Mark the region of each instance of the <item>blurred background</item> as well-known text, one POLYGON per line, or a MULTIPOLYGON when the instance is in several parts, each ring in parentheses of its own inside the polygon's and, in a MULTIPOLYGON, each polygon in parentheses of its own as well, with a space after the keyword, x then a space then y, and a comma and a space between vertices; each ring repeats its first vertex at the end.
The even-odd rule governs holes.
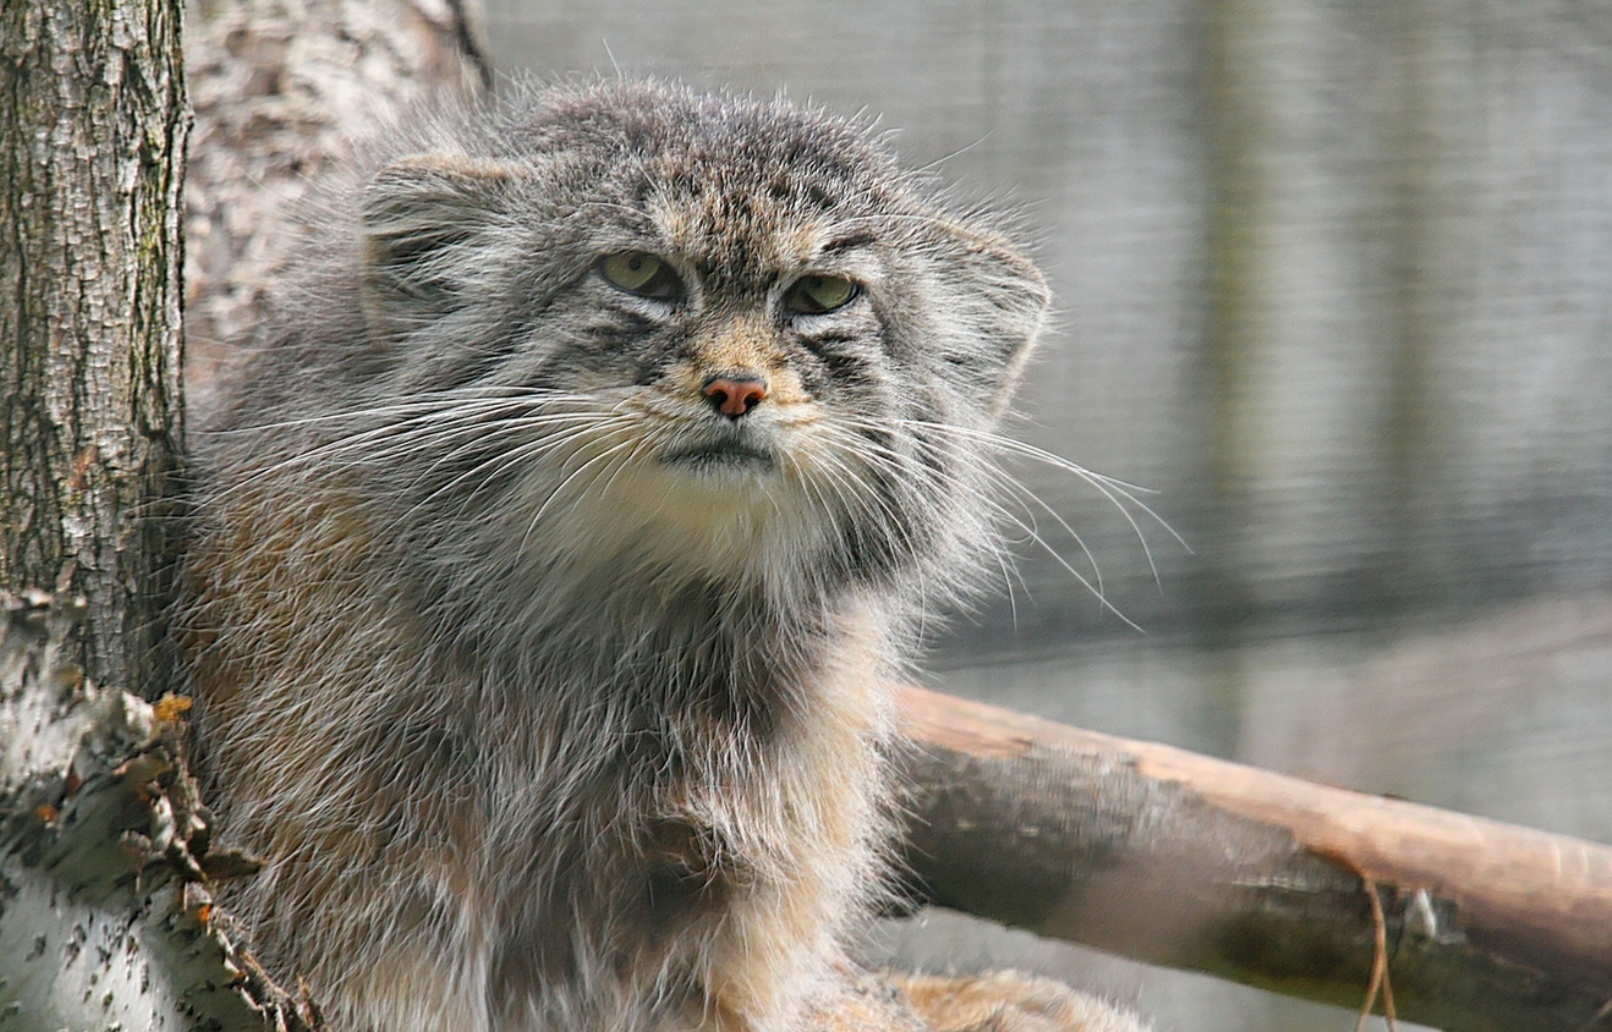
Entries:
MULTIPOLYGON (((948 181, 1021 210, 1057 297, 1058 317, 1026 382, 1014 434, 1073 462, 1158 492, 1139 496, 1191 545, 1190 553, 1133 504, 1129 519, 1088 483, 1044 463, 1015 466, 1045 549, 1026 539, 999 596, 961 619, 930 661, 933 686, 1118 734, 1153 739, 1331 782, 1612 843, 1612 4, 1563 0, 823 0, 774 2, 485 0, 494 65, 544 76, 613 68, 788 96, 877 117, 909 164, 935 164, 948 181), (1051 552, 1094 581, 1088 549, 1118 619, 1051 552), (1084 550, 1048 512, 1079 531, 1084 550)), ((940 969, 1009 963, 1031 965, 1133 1002, 1165 1031, 1352 1029, 1354 1016, 1188 975, 1157 971, 936 913, 890 931, 880 950, 940 969)))

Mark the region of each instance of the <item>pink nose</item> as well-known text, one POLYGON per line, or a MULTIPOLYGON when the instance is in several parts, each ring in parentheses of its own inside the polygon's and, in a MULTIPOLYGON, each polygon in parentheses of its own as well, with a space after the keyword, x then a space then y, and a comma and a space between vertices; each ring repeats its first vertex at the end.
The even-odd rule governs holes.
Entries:
POLYGON ((706 382, 702 392, 721 413, 735 419, 744 415, 768 396, 767 384, 760 376, 741 375, 714 377, 706 382))

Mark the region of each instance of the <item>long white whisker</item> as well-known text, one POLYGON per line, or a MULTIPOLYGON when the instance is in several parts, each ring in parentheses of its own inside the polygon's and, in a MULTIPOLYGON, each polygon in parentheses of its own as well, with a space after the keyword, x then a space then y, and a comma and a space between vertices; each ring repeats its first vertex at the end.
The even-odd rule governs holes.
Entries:
POLYGON ((548 436, 525 442, 501 452, 456 476, 453 480, 437 488, 411 506, 411 513, 444 495, 461 483, 480 474, 480 481, 460 502, 455 516, 462 518, 466 516, 476 496, 484 486, 506 472, 545 454, 589 438, 588 430, 598 429, 585 423, 571 432, 558 436, 548 436))
POLYGON ((612 445, 603 452, 587 460, 552 489, 547 497, 530 519, 527 530, 523 536, 521 547, 522 552, 526 551, 530 543, 530 539, 550 506, 575 479, 591 467, 624 449, 633 447, 637 442, 629 440, 612 445))
MULTIPOLYGON (((1033 502, 1052 517, 1057 524, 1076 544, 1092 567, 1096 590, 1100 597, 1105 595, 1104 582, 1099 563, 1081 535, 1051 506, 1033 491, 1006 471, 996 467, 988 467, 987 476, 997 485, 1016 498, 1033 502)), ((1037 535, 1037 542, 1050 552, 1051 548, 1037 535)))
POLYGON ((346 456, 357 452, 373 462, 401 453, 417 441, 434 443, 471 433, 483 435, 488 431, 510 426, 531 427, 589 418, 581 413, 518 413, 492 418, 486 414, 513 404, 508 398, 471 405, 460 404, 448 409, 410 406, 390 406, 387 411, 399 413, 415 409, 409 418, 356 431, 307 449, 292 457, 255 471, 224 491, 224 497, 291 469, 312 465, 347 461, 346 456))
MULTIPOLYGON (((1100 565, 1081 535, 1050 505, 1006 471, 993 465, 982 465, 974 469, 989 482, 1024 503, 1031 503, 1048 513, 1079 548, 1094 572, 1090 578, 1078 571, 1041 534, 1035 525, 988 497, 979 500, 1002 519, 1014 525, 1096 597, 1102 605, 1129 626, 1140 631, 1140 627, 1126 616, 1107 598, 1100 565)), ((943 438, 949 433, 963 440, 982 442, 1009 452, 1023 454, 1075 474, 1096 489, 1122 513, 1141 543, 1156 583, 1158 576, 1151 551, 1140 527, 1121 500, 1129 501, 1143 509, 1179 540, 1179 536, 1150 509, 1121 487, 1110 487, 1111 478, 1103 477, 1051 454, 991 432, 918 420, 898 420, 896 424, 932 431, 943 438)), ((864 453, 872 452, 904 471, 914 470, 917 459, 861 436, 855 436, 856 447, 864 453)), ((879 427, 871 422, 858 420, 850 422, 850 427, 875 432, 879 427)), ((852 437, 846 426, 838 431, 852 437)))
MULTIPOLYGON (((551 433, 535 439, 523 441, 511 448, 496 452, 493 456, 462 472, 434 491, 426 500, 430 500, 489 468, 495 469, 489 480, 510 466, 512 457, 526 454, 534 446, 564 442, 598 424, 598 416, 588 413, 544 414, 538 417, 521 416, 470 424, 452 433, 455 438, 475 434, 470 440, 461 442, 439 456, 411 482, 411 486, 425 480, 439 469, 466 454, 477 451, 491 431, 510 430, 524 433, 537 429, 562 431, 559 437, 551 433)), ((528 454, 543 454, 541 448, 528 454)))
POLYGON ((447 391, 425 393, 403 401, 369 408, 347 409, 305 417, 219 429, 196 431, 202 437, 225 437, 250 434, 264 430, 293 429, 328 423, 385 418, 393 415, 452 410, 473 403, 494 407, 512 402, 550 405, 560 401, 583 403, 597 403, 595 399, 586 394, 504 386, 476 386, 472 385, 447 391))
POLYGON ((1131 527, 1141 545, 1156 584, 1159 577, 1151 546, 1137 521, 1125 503, 1133 505, 1169 534, 1190 553, 1190 546, 1158 513, 1134 495, 1133 490, 1142 490, 1117 479, 1096 473, 1046 450, 990 431, 914 420, 904 420, 905 424, 984 442, 1008 452, 1040 462, 1073 474, 1090 485, 1116 506, 1131 527))

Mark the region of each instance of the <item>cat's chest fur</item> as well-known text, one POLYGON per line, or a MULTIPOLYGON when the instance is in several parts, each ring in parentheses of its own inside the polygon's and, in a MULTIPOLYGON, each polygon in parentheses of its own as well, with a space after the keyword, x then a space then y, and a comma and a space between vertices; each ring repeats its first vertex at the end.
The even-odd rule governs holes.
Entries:
MULTIPOLYGON (((890 723, 880 677, 880 649, 855 647, 877 636, 875 612, 861 606, 853 618, 865 626, 849 639, 822 643, 793 664, 759 665, 748 653, 779 643, 756 639, 704 641, 695 652, 647 653, 621 672, 638 712, 572 709, 564 720, 546 719, 544 737, 553 743, 533 766, 503 772, 505 809, 488 835, 489 849, 507 856, 485 867, 488 888, 501 894, 493 909, 504 916, 493 966, 498 983, 540 999, 556 987, 616 980, 623 971, 654 972, 658 988, 642 980, 628 995, 660 995, 668 1009, 697 1011, 727 999, 736 1017, 778 1010, 818 982, 847 921, 868 901, 872 859, 886 825, 875 796, 836 790, 846 777, 868 786, 882 783, 881 756, 890 723), (585 758, 568 756, 564 740, 571 737, 614 746, 585 758), (569 773, 554 778, 555 762, 569 773)), ((607 695, 606 684, 574 682, 567 693, 607 695)))

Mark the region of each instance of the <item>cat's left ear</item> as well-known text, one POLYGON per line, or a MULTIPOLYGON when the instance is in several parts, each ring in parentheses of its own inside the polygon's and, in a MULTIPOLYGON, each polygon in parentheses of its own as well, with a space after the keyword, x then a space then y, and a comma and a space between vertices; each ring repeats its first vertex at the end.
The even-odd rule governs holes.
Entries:
POLYGON ((1002 235, 953 221, 937 225, 945 239, 940 269, 947 308, 948 331, 939 343, 944 363, 964 371, 967 380, 988 390, 987 407, 993 416, 1001 412, 1007 404, 1034 343, 1047 319, 1052 298, 1042 274, 1028 257, 1002 235))

